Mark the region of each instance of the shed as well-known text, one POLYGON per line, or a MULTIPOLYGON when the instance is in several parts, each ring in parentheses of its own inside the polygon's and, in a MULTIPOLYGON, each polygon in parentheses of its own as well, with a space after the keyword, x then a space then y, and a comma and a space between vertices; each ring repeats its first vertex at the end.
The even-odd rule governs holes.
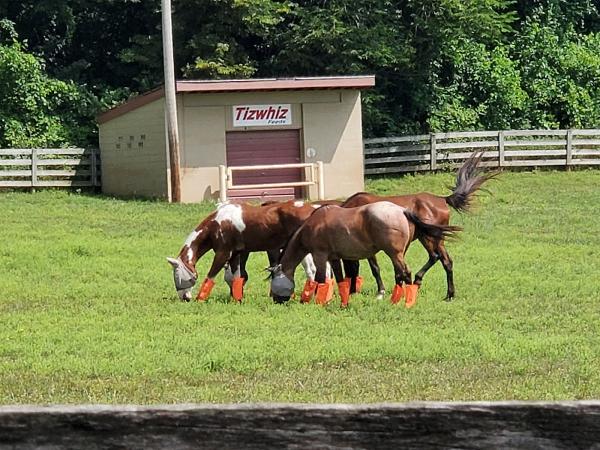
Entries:
MULTIPOLYGON (((374 76, 349 76, 345 77, 324 77, 204 81, 176 81, 180 146, 181 199, 184 203, 223 198, 301 198, 316 199, 319 195, 329 199, 347 196, 364 188, 361 104, 361 89, 374 86, 374 76), (285 165, 275 169, 264 166, 285 165)), ((98 116, 103 192, 112 195, 170 198, 169 165, 165 119, 164 88, 159 88, 135 98, 98 116)))

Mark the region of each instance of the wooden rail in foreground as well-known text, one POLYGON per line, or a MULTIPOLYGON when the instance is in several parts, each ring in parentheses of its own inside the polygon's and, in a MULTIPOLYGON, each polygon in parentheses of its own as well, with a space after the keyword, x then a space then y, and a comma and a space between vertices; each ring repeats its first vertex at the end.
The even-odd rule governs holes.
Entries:
POLYGON ((493 167, 532 167, 555 166, 569 167, 580 166, 600 166, 600 129, 592 129, 584 130, 570 129, 568 130, 514 130, 438 133, 409 136, 369 139, 364 141, 365 165, 365 175, 395 174, 408 172, 431 171, 446 167, 458 166, 476 150, 484 151, 482 165, 493 167))
POLYGON ((131 449, 181 449, 214 448, 221 449, 310 448, 431 449, 463 448, 474 449, 585 449, 600 448, 600 401, 578 401, 574 402, 512 402, 424 403, 351 405, 287 405, 283 404, 191 405, 141 407, 137 406, 16 406, 0 407, 0 449, 65 449, 69 448, 94 449, 124 448, 131 449))
POLYGON ((100 185, 100 170, 99 151, 95 149, 66 148, 64 149, 0 149, 0 188, 72 187, 92 187, 100 185))

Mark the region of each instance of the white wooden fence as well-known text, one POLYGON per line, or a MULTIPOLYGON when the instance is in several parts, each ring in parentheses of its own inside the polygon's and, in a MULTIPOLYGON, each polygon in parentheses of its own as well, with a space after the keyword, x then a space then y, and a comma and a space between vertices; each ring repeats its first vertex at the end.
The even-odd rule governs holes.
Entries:
POLYGON ((435 170, 447 167, 454 167, 470 156, 474 150, 484 150, 482 165, 494 167, 589 166, 600 165, 600 129, 584 130, 569 129, 571 130, 522 130, 434 133, 421 135, 371 139, 365 140, 365 175, 373 175, 435 170))
POLYGON ((66 148, 68 149, 0 149, 0 188, 13 188, 26 187, 30 188, 43 187, 92 187, 100 185, 100 174, 99 151, 95 149, 66 148))

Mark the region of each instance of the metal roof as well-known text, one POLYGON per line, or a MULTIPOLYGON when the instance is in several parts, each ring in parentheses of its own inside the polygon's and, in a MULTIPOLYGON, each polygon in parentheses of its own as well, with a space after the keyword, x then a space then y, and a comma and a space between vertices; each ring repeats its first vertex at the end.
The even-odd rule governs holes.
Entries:
MULTIPOLYGON (((372 74, 363 76, 304 77, 284 78, 256 79, 230 80, 181 80, 176 82, 176 93, 213 93, 236 92, 257 92, 299 90, 340 89, 361 89, 373 87, 375 83, 375 78, 372 74)), ((164 96, 164 88, 161 87, 135 97, 122 104, 111 109, 97 116, 97 121, 102 124, 164 96)))

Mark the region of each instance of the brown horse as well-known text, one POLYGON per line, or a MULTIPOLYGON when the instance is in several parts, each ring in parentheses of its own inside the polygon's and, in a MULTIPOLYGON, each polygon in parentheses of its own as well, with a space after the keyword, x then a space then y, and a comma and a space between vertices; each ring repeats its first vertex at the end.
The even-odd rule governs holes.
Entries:
POLYGON ((255 206, 244 204, 222 204, 197 226, 195 230, 188 236, 177 258, 166 258, 173 267, 175 286, 180 298, 187 301, 191 300, 191 290, 198 278, 195 266, 200 258, 211 249, 215 252, 212 264, 196 299, 203 301, 207 299, 214 285, 214 278, 228 262, 232 273, 230 283, 232 296, 240 302, 243 295, 243 286, 248 277, 244 266, 250 252, 263 251, 278 253, 292 235, 320 204, 311 204, 300 201, 288 201, 255 206))
POLYGON ((411 273, 404 260, 405 253, 411 241, 418 235, 437 240, 442 240, 460 229, 446 225, 433 225, 422 222, 413 212, 389 202, 384 201, 353 208, 344 208, 336 206, 323 206, 315 211, 294 234, 283 251, 280 264, 271 269, 272 274, 271 289, 276 301, 288 301, 294 290, 294 271, 308 252, 312 254, 316 267, 317 303, 323 304, 328 287, 325 281, 325 268, 328 260, 331 264, 334 272, 343 306, 347 306, 350 293, 350 280, 344 278, 341 263, 342 258, 355 261, 372 257, 379 251, 384 251, 390 258, 394 267, 396 284, 390 301, 396 304, 405 293, 407 308, 415 304, 418 285, 412 283, 411 273))
MULTIPOLYGON (((444 197, 425 192, 415 194, 395 196, 380 196, 363 192, 355 194, 347 199, 341 206, 345 208, 350 208, 381 201, 388 201, 411 210, 423 221, 433 225, 448 226, 450 219, 450 207, 460 212, 468 212, 475 192, 487 181, 496 176, 498 172, 481 173, 479 166, 483 152, 474 152, 458 170, 455 185, 452 189, 451 195, 444 197)), ((425 274, 439 259, 447 273, 447 300, 451 300, 455 294, 455 289, 453 279, 453 263, 444 245, 444 239, 433 236, 416 233, 413 238, 419 240, 428 252, 430 258, 415 276, 415 283, 420 285, 425 274)), ((376 279, 380 295, 385 291, 378 264, 374 255, 369 261, 372 273, 376 279)), ((344 261, 344 266, 346 273, 353 281, 358 274, 358 261, 344 261)))

